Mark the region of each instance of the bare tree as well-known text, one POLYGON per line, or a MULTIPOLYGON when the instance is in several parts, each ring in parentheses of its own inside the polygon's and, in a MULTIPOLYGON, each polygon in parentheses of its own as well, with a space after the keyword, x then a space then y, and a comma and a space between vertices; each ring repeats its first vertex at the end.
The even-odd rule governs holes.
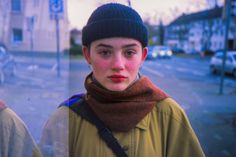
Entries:
POLYGON ((102 5, 103 4, 114 2, 127 4, 127 5, 131 7, 131 0, 99 0, 101 1, 97 1, 96 4, 98 6, 102 5))
POLYGON ((131 2, 131 0, 127 0, 128 6, 131 7, 132 7, 131 2))
POLYGON ((176 19, 181 13, 180 9, 177 7, 173 7, 175 8, 170 8, 170 10, 169 10, 173 19, 176 19))
POLYGON ((212 1, 208 0, 205 0, 206 4, 208 7, 209 8, 213 8, 217 6, 222 6, 223 5, 225 0, 210 0, 212 1))

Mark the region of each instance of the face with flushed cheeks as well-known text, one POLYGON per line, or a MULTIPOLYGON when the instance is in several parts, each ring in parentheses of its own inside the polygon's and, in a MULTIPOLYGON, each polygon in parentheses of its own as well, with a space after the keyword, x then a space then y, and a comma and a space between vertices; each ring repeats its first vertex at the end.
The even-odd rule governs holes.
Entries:
POLYGON ((109 90, 114 91, 122 91, 126 89, 136 78, 138 74, 140 66, 141 66, 145 59, 147 54, 147 48, 143 48, 140 42, 134 39, 128 38, 124 38, 116 37, 114 38, 110 38, 100 39, 95 41, 91 43, 90 47, 83 47, 83 51, 85 58, 89 64, 91 64, 93 71, 93 75, 98 82, 104 87, 109 90))

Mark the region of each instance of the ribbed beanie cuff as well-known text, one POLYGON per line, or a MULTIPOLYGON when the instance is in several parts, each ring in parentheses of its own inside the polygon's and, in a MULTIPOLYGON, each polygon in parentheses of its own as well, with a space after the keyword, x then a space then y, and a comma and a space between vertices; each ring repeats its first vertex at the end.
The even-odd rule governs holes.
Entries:
POLYGON ((146 47, 148 42, 147 35, 147 30, 141 18, 137 12, 131 8, 127 6, 120 4, 114 3, 110 3, 102 6, 98 8, 93 12, 88 21, 86 26, 83 28, 82 33, 82 44, 87 46, 91 44, 94 41, 100 39, 114 37, 123 37, 132 38, 137 40, 141 43, 143 47, 146 47))

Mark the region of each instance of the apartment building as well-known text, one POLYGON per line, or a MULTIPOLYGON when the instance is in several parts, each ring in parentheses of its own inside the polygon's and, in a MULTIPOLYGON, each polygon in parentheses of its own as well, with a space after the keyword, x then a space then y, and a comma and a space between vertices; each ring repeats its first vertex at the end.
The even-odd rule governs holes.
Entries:
MULTIPOLYGON (((49 10, 49 0, 0 0, 0 42, 5 44, 9 51, 13 51, 20 52, 20 51, 29 52, 33 51, 40 52, 52 52, 52 53, 57 51, 56 42, 56 26, 55 21, 52 17, 49 10)), ((59 35, 60 51, 62 51, 69 48, 69 24, 67 10, 67 4, 65 0, 63 4, 64 8, 63 16, 60 16, 59 25, 59 35)))
MULTIPOLYGON (((215 51, 224 49, 225 35, 225 24, 222 18, 222 14, 223 8, 218 6, 214 8, 190 14, 184 14, 179 17, 166 26, 165 33, 165 44, 174 47, 182 48, 188 53, 194 53, 201 52, 206 50, 210 50, 215 51)), ((231 20, 228 39, 227 42, 229 49, 236 49, 236 25, 234 20, 231 20)))

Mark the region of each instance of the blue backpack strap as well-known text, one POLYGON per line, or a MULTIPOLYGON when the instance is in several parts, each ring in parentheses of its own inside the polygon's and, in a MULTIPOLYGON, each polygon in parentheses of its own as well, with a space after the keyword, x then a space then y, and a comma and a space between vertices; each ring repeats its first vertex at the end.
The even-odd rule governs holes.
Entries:
POLYGON ((82 93, 74 95, 59 105, 59 107, 64 106, 69 107, 69 109, 71 105, 72 107, 72 105, 81 101, 82 101, 82 100, 85 95, 84 93, 82 93))

